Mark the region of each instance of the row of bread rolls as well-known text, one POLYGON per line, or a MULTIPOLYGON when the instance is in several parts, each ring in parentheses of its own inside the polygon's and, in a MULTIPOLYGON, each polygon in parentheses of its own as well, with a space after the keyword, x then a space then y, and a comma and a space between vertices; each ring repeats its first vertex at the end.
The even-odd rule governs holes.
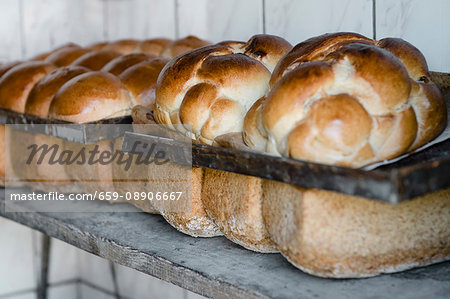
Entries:
MULTIPOLYGON (((256 36, 247 43, 225 42, 191 51, 172 60, 160 74, 157 85, 154 121, 191 137, 196 142, 219 145, 228 137, 243 139, 249 148, 280 155, 322 163, 355 167, 394 157, 417 148, 436 137, 446 125, 446 108, 440 91, 430 79, 426 62, 419 50, 403 40, 395 39, 372 40, 358 34, 338 33, 320 36, 306 41, 293 48, 284 40, 269 36, 256 36)), ((183 232, 195 236, 201 235, 197 229, 189 230, 189 222, 205 214, 228 239, 249 249, 261 252, 279 251, 296 266, 309 273, 326 277, 359 277, 397 271, 450 259, 450 192, 446 190, 425 196, 396 206, 326 191, 299 188, 285 184, 218 170, 195 168, 194 184, 201 186, 200 198, 193 202, 195 209, 185 214, 159 211, 171 225, 183 232)), ((148 115, 142 107, 135 107, 134 120, 143 123, 148 115)), ((239 141, 224 143, 236 145, 239 141)))
MULTIPOLYGON (((404 41, 389 39, 377 42, 355 34, 337 34, 318 37, 293 47, 281 38, 268 35, 258 35, 245 42, 224 42, 189 52, 170 61, 159 76, 156 88, 156 107, 134 107, 133 118, 135 123, 159 123, 189 136, 196 142, 219 145, 225 144, 250 150, 266 150, 271 153, 319 162, 357 167, 385 157, 381 148, 388 152, 401 145, 404 152, 428 141, 441 131, 445 123, 445 108, 438 90, 430 80, 425 61, 419 51, 404 41), (289 133, 307 121, 314 141, 337 141, 331 145, 345 148, 332 148, 334 161, 299 155, 305 136, 289 133), (366 109, 372 120, 370 131, 377 143, 371 155, 356 159, 347 155, 348 142, 358 143, 358 125, 367 124, 367 120, 357 112, 366 109), (394 92, 408 82, 411 87, 403 98, 374 96, 377 92, 394 92), (371 111, 384 99, 397 101, 385 115, 371 111), (306 88, 316 91, 305 100, 303 92, 306 88), (323 69, 333 71, 324 74, 330 77, 321 78, 323 69), (357 72, 357 67, 370 68, 357 72), (225 143, 230 136, 236 140, 225 143), (413 110, 416 126, 411 116, 413 110), (357 87, 363 86, 367 92, 357 87), (390 50, 395 56, 382 48, 390 50)), ((297 267, 315 275, 329 277, 361 277, 396 271, 448 259, 450 255, 450 198, 448 190, 433 194, 396 206, 326 191, 306 189, 227 172, 203 168, 193 168, 191 209, 187 211, 173 211, 155 202, 143 201, 134 204, 148 213, 160 213, 174 228, 192 236, 214 236, 224 234, 228 239, 249 249, 261 252, 280 252, 297 267)), ((97 189, 147 191, 146 183, 114 181, 113 185, 92 186, 97 189)), ((133 178, 134 173, 123 173, 119 167, 111 169, 96 169, 89 174, 89 178, 133 178)), ((71 178, 86 178, 86 169, 65 168, 71 178)), ((150 166, 135 172, 144 172, 149 181, 160 168, 150 166)), ((324 146, 323 153, 327 157, 328 146, 324 146)))
MULTIPOLYGON (((208 42, 191 36, 173 41, 165 39, 155 39, 143 41, 127 40, 98 44, 84 48, 75 44, 68 44, 24 62, 14 62, 0 66, 0 108, 33 115, 76 123, 89 122, 107 118, 129 115, 132 107, 139 104, 144 106, 153 105, 155 97, 155 89, 157 77, 164 66, 174 55, 208 44, 208 42)), ((0 177, 3 183, 5 176, 5 158, 1 157, 0 177)), ((1 125, 1 142, 5 144, 4 135, 5 127, 1 125)), ((14 175, 11 171, 11 180, 14 175)))

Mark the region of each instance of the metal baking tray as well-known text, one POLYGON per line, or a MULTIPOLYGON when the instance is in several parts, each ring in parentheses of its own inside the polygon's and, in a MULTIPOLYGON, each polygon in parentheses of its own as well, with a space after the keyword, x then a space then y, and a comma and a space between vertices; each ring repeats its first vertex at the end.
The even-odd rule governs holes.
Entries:
POLYGON ((105 139, 110 139, 122 136, 123 134, 123 127, 115 131, 114 126, 99 126, 106 124, 111 124, 130 125, 130 130, 132 130, 131 126, 132 120, 131 116, 126 116, 101 120, 92 122, 82 123, 74 123, 47 118, 42 118, 34 115, 19 113, 13 111, 0 108, 0 124, 11 124, 20 125, 20 128, 24 131, 36 133, 40 133, 74 142, 85 144, 95 143, 96 142, 105 139), (47 125, 44 133, 44 128, 43 124, 47 125))

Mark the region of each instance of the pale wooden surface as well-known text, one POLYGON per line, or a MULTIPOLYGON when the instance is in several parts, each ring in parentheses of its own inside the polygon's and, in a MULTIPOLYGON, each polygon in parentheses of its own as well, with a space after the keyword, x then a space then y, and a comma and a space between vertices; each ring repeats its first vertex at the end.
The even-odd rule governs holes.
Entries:
POLYGON ((328 32, 343 31, 350 31, 357 32, 372 38, 373 34, 372 11, 373 0, 347 0, 343 1, 329 0, 303 1, 289 0, 266 0, 265 12, 266 16, 266 32, 282 36, 288 39, 291 43, 296 44, 310 37, 323 34, 328 32))
POLYGON ((247 40, 253 34, 266 32, 280 35, 295 44, 309 37, 327 32, 342 31, 354 31, 372 37, 380 38, 390 36, 403 38, 413 43, 425 54, 431 70, 446 72, 450 72, 450 19, 448 15, 450 8, 450 1, 446 0, 316 0, 226 0, 53 0, 0 0, 0 62, 26 58, 68 41, 73 41, 84 45, 101 40, 111 40, 130 37, 139 38, 149 38, 161 36, 172 38, 193 34, 214 42, 229 39, 247 40))
POLYGON ((422 51, 426 58, 429 66, 433 71, 450 72, 450 1, 446 0, 430 0, 426 1, 416 0, 377 0, 376 4, 377 10, 377 38, 392 36, 400 37, 410 42, 422 51))
MULTIPOLYGON (((402 298, 446 298, 450 291, 450 263, 444 263, 396 274, 386 275, 365 279, 334 280, 317 278, 306 274, 294 268, 280 254, 259 254, 243 249, 222 237, 210 238, 193 238, 177 232, 159 216, 140 213, 119 213, 115 212, 95 213, 5 213, 3 208, 4 200, 0 200, 1 215, 41 231, 51 236, 62 240, 82 249, 113 261, 159 278, 205 296, 219 298, 229 297, 236 298, 268 297, 277 298, 370 298, 379 297, 402 298)), ((103 205, 107 203, 88 202, 93 205, 103 205)), ((78 206, 79 201, 70 203, 78 206)))
POLYGON ((219 0, 178 0, 177 10, 178 20, 178 31, 180 37, 192 34, 200 36, 213 42, 218 42, 224 40, 240 40, 247 41, 253 34, 263 33, 263 2, 260 0, 229 0, 225 1, 219 0))

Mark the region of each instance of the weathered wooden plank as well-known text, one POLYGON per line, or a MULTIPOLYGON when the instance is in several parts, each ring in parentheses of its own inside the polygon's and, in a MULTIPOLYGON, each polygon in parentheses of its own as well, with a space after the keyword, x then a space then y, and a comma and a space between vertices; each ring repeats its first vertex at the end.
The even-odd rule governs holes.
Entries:
MULTIPOLYGON (((395 204, 432 192, 450 187, 450 177, 441 174, 450 172, 450 140, 446 140, 407 158, 406 163, 402 161, 401 167, 397 167, 395 163, 385 166, 380 169, 370 171, 331 166, 253 152, 222 148, 206 145, 192 144, 192 165, 198 167, 206 167, 274 180, 302 187, 322 189, 358 196, 395 204)), ((156 143, 163 148, 165 146, 169 152, 173 147, 186 148, 181 142, 169 139, 126 132, 122 150, 130 151, 134 148, 135 142, 140 140, 141 144, 150 143, 156 143)), ((186 163, 187 158, 179 155, 173 161, 180 164, 186 163)))
POLYGON ((225 1, 217 0, 177 0, 178 31, 180 38, 190 34, 215 42, 226 40, 238 40, 247 41, 252 35, 263 32, 263 25, 262 0, 250 0, 246 1, 234 0, 225 1))
POLYGON ((105 29, 106 39, 110 40, 134 38, 139 39, 144 39, 156 37, 160 37, 175 38, 175 0, 168 0, 164 1, 158 0, 105 0, 105 29))
POLYGON ((446 0, 432 0, 428 1, 412 0, 400 0, 396 1, 386 0, 376 0, 376 24, 377 38, 390 37, 400 37, 408 41, 420 49, 425 56, 427 60, 429 68, 434 71, 450 72, 450 20, 449 16, 450 8, 450 1, 446 0))
POLYGON ((266 32, 279 35, 286 38, 292 43, 296 44, 310 37, 323 34, 328 32, 345 31, 351 31, 363 34, 369 37, 373 37, 372 14, 372 0, 348 0, 344 1, 328 0, 318 0, 314 1, 304 0, 265 0, 265 8, 266 32))
POLYGON ((59 45, 69 42, 78 43, 82 45, 86 45, 104 39, 103 12, 103 0, 81 0, 77 1, 69 0, 34 0, 24 2, 23 23, 24 37, 25 57, 29 57, 49 50, 59 45))
MULTIPOLYGON (((154 276, 205 296, 217 298, 311 298, 368 298, 388 296, 394 298, 446 298, 450 284, 450 263, 444 263, 391 275, 384 275, 368 279, 330 280, 310 276, 293 267, 279 254, 261 254, 248 251, 222 237, 210 238, 192 238, 176 231, 159 216, 140 213, 117 213, 112 212, 100 213, 27 213, 5 212, 3 198, 0 202, 0 215, 9 218, 69 243, 77 247, 115 262, 154 276)), ((105 205, 100 202, 89 202, 93 205, 105 205)), ((80 201, 69 204, 80 205, 80 201)))
POLYGON ((21 17, 22 1, 12 0, 0 0, 0 28, 2 28, 1 35, 0 62, 7 62, 15 60, 19 60, 23 58, 22 45, 21 17))

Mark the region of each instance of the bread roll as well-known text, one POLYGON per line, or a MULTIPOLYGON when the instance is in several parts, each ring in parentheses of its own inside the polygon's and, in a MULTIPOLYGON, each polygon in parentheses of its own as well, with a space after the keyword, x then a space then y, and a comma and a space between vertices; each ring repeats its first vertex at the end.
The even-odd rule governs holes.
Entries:
POLYGON ((37 61, 33 61, 20 64, 12 68, 1 77, 0 82, 0 108, 7 109, 24 114, 26 101, 31 90, 37 82, 56 68, 54 65, 45 62, 37 61))
MULTIPOLYGON (((32 89, 28 97, 25 108, 25 113, 36 115, 44 118, 48 118, 49 108, 51 103, 56 93, 63 84, 73 78, 81 74, 88 72, 89 70, 83 67, 75 66, 71 66, 57 69, 40 80, 32 89)), ((28 168, 31 173, 27 174, 35 177, 39 177, 44 182, 37 182, 31 186, 33 189, 38 190, 46 191, 50 190, 65 193, 79 192, 79 186, 75 182, 71 182, 71 177, 66 173, 64 165, 48 163, 48 157, 45 158, 40 165, 35 165, 31 164, 28 168)), ((33 136, 34 143, 39 146, 46 144, 50 146, 57 144, 62 150, 66 142, 61 139, 39 134, 33 136)))
POLYGON ((450 189, 440 191, 396 205, 392 205, 358 197, 345 195, 327 191, 300 188, 290 185, 273 181, 263 181, 263 216, 270 235, 277 245, 281 253, 294 265, 304 271, 316 276, 336 278, 355 278, 373 276, 382 273, 391 273, 450 259, 450 189))
POLYGON ((155 102, 155 92, 157 79, 160 73, 169 60, 164 58, 153 58, 134 65, 128 68, 123 72, 121 73, 119 77, 123 83, 131 93, 134 100, 137 105, 142 105, 148 107, 152 107, 152 110, 155 102))
POLYGON ((128 91, 117 77, 111 74, 104 72, 89 72, 78 76, 68 81, 60 88, 50 106, 49 113, 49 117, 52 118, 77 123, 82 123, 94 121, 102 119, 122 116, 130 114, 131 108, 133 104, 130 98, 128 91))
POLYGON ((161 56, 162 52, 171 41, 170 39, 162 38, 153 38, 155 39, 150 39, 142 41, 138 43, 134 51, 139 52, 151 54, 157 56, 161 56))
POLYGON ((74 61, 71 65, 78 66, 82 66, 87 68, 93 71, 98 71, 102 69, 106 64, 115 58, 121 55, 119 52, 108 50, 101 50, 97 51, 92 51, 83 55, 74 61))
POLYGON ((161 54, 162 57, 169 58, 173 58, 179 55, 188 51, 208 45, 210 45, 210 42, 200 39, 194 36, 187 36, 187 37, 173 41, 167 43, 164 49, 161 54))
MULTIPOLYGON (((0 79, 0 108, 6 109, 21 113, 24 113, 26 101, 31 90, 36 83, 43 77, 56 68, 56 67, 48 63, 37 61, 33 61, 17 65, 8 70, 0 79)), ((0 157, 0 179, 3 184, 5 183, 6 167, 8 167, 8 177, 9 185, 21 185, 18 183, 13 183, 13 181, 17 181, 17 177, 14 173, 15 171, 12 167, 11 158, 11 150, 0 157)), ((6 129, 2 124, 2 135, 0 135, 1 142, 6 146, 13 142, 10 140, 6 140, 6 129)))
MULTIPOLYGON (((132 102, 128 91, 123 85, 118 78, 109 73, 103 72, 88 72, 77 76, 68 81, 59 89, 50 105, 49 113, 48 117, 75 123, 82 123, 96 121, 102 119, 117 117, 129 114, 132 106, 132 102)), ((68 175, 79 187, 79 191, 87 192, 92 194, 96 191, 113 191, 112 172, 112 167, 111 163, 104 165, 97 163, 90 165, 86 163, 81 165, 65 165, 65 170, 68 175)), ((79 152, 83 147, 87 153, 97 147, 100 152, 105 151, 111 151, 111 140, 103 140, 93 144, 84 145, 66 141, 64 143, 64 149, 79 152)))
POLYGON ((89 46, 87 48, 94 51, 98 51, 103 49, 108 43, 107 41, 102 41, 104 42, 99 42, 92 44, 89 46))
POLYGON ((74 43, 68 43, 56 48, 51 51, 43 53, 31 58, 30 60, 33 61, 43 61, 49 56, 53 53, 62 49, 67 48, 79 48, 80 46, 74 43))
POLYGON ((91 50, 79 47, 66 47, 54 52, 45 59, 45 61, 55 65, 59 67, 62 67, 70 65, 71 63, 83 55, 91 51, 91 50))
POLYGON ((133 39, 122 39, 124 40, 120 40, 106 43, 102 48, 102 50, 105 50, 118 52, 124 55, 134 52, 140 41, 133 39))
POLYGON ((310 39, 294 47, 280 62, 275 69, 270 82, 273 87, 265 99, 255 104, 248 114, 244 131, 244 140, 248 145, 273 154, 328 164, 352 167, 359 167, 375 162, 392 158, 419 147, 434 138, 444 129, 446 122, 446 108, 440 92, 430 79, 424 58, 416 48, 404 41, 387 39, 377 42, 355 34, 345 33, 325 35, 310 39))
POLYGON ((101 70, 112 74, 118 76, 124 71, 130 67, 141 62, 155 57, 155 56, 149 54, 143 53, 133 53, 131 54, 119 56, 112 60, 104 66, 101 70))
MULTIPOLYGON (((191 51, 175 58, 164 68, 158 79, 156 94, 155 120, 174 129, 173 125, 182 124, 186 126, 183 132, 197 141, 209 144, 218 136, 233 132, 241 132, 244 115, 253 103, 267 92, 270 75, 269 69, 273 69, 274 65, 290 48, 290 44, 280 38, 267 35, 257 35, 247 43, 229 41, 191 51)), ((165 218, 175 227, 187 234, 196 235, 187 229, 189 220, 208 215, 227 238, 247 248, 262 252, 272 252, 276 250, 262 223, 260 204, 261 195, 248 188, 249 184, 236 175, 220 171, 200 170, 204 173, 203 177, 197 174, 195 185, 202 186, 201 201, 193 201, 193 212, 182 217, 175 213, 165 214, 165 218)))
POLYGON ((90 71, 86 68, 78 66, 70 66, 68 67, 58 68, 41 79, 32 89, 28 96, 25 107, 25 113, 43 117, 48 117, 49 109, 51 103, 55 95, 63 84, 75 77, 82 74, 90 71))
POLYGON ((2 64, 0 66, 0 78, 8 71, 12 68, 21 63, 23 62, 17 61, 13 61, 13 62, 2 64))
POLYGON ((186 134, 190 134, 193 139, 206 144, 212 144, 214 137, 232 132, 241 132, 242 130, 244 116, 253 103, 265 94, 268 90, 268 83, 273 62, 281 57, 290 47, 289 43, 279 38, 267 35, 259 35, 252 38, 248 43, 230 42, 204 47, 184 54, 171 61, 162 72, 158 81, 156 93, 155 119, 159 123, 168 125, 169 128, 173 128, 172 124, 182 124, 186 126, 186 134), (253 45, 266 45, 266 53, 261 47, 253 45))

